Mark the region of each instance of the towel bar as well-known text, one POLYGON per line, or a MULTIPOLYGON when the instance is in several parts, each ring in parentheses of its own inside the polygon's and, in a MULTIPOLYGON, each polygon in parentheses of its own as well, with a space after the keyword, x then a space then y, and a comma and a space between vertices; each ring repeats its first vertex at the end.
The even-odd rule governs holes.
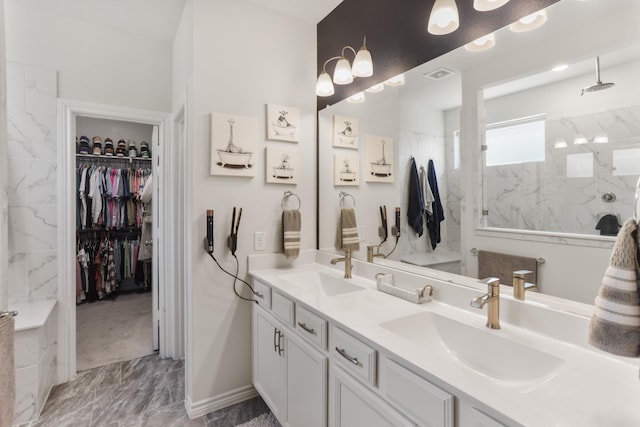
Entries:
MULTIPOLYGON (((539 257, 535 259, 538 264, 544 264, 546 261, 546 259, 542 257, 539 257)), ((477 256, 478 252, 478 249, 474 247, 469 250, 470 253, 477 256)))
POLYGON ((0 311, 0 318, 8 316, 15 317, 19 314, 18 313, 17 311, 0 311))
POLYGON ((301 201, 298 195, 288 190, 284 192, 283 200, 282 198, 281 206, 284 211, 285 207, 285 204, 289 197, 294 197, 297 199, 298 205, 297 209, 299 210, 301 207, 301 201))

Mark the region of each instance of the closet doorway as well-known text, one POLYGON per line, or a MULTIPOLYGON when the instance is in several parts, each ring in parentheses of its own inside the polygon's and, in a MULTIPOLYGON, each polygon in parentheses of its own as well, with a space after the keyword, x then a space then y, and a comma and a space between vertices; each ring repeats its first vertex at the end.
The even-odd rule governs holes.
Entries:
MULTIPOLYGON (((58 240, 61 249, 59 291, 60 315, 58 353, 58 382, 68 381, 80 370, 109 363, 115 359, 134 358, 159 350, 161 356, 176 353, 166 345, 166 334, 183 334, 171 327, 183 314, 182 307, 172 307, 170 319, 166 314, 167 298, 173 291, 171 282, 164 277, 168 269, 164 259, 165 247, 163 235, 167 227, 163 214, 166 201, 164 154, 168 148, 168 114, 132 109, 60 100, 59 105, 59 205, 58 240), (141 234, 145 223, 140 206, 133 201, 114 199, 101 211, 92 206, 91 210, 80 197, 79 186, 82 168, 102 170, 103 185, 108 186, 103 176, 108 167, 118 176, 138 174, 139 181, 128 179, 126 190, 118 183, 119 194, 143 191, 140 185, 151 175, 153 192, 145 213, 151 212, 152 239, 145 241, 141 234), (93 274, 94 281, 83 283, 85 302, 81 303, 82 293, 76 286, 79 247, 92 250, 93 269, 87 268, 87 275, 93 274), (118 337, 119 324, 109 322, 109 318, 96 319, 104 313, 122 317, 130 316, 129 330, 118 337), (89 138, 90 154, 84 154, 86 146, 78 154, 81 136, 89 138), (104 261, 117 270, 105 284, 108 268, 98 271, 104 261), (137 256, 143 248, 150 249, 151 259, 138 262, 137 256), (89 346, 81 345, 78 340, 91 335, 89 346), (112 149, 114 156, 106 156, 104 151, 112 149), (135 148, 136 158, 128 151, 135 148), (115 263, 117 251, 121 263, 115 263), (126 149, 122 158, 116 155, 126 149), (104 334, 104 342, 100 342, 100 334, 104 334), (130 340, 120 340, 126 334, 130 340), (84 228, 79 224, 84 217, 84 228), (148 150, 149 159, 143 153, 148 150)), ((181 341, 182 337, 172 337, 172 342, 181 341)), ((111 186, 117 182, 115 176, 111 186)))
POLYGON ((152 205, 154 188, 152 169, 153 153, 149 147, 158 147, 158 126, 127 121, 95 118, 77 115, 76 120, 76 180, 78 192, 76 200, 76 255, 80 277, 76 279, 76 370, 80 371, 149 355, 158 350, 159 336, 157 278, 153 277, 157 271, 157 259, 153 260, 153 224, 152 205))

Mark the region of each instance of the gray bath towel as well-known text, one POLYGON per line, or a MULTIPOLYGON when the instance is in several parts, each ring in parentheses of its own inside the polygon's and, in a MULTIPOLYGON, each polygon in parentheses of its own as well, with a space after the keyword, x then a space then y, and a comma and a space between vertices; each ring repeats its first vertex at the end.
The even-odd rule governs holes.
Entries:
POLYGON ((635 220, 629 219, 619 232, 613 249, 609 265, 606 270, 602 281, 602 285, 595 300, 594 314, 591 319, 589 333, 589 343, 598 348, 613 354, 629 357, 635 357, 640 356, 640 304, 638 266, 638 254, 639 244, 638 227, 635 220))
POLYGON ((14 320, 12 316, 0 317, 0 426, 12 426, 15 395, 15 381, 14 358, 14 320))
POLYGON ((284 210, 282 215, 283 237, 283 243, 284 253, 287 258, 297 258, 299 254, 301 245, 301 214, 299 210, 295 209, 296 210, 284 210))
POLYGON ((538 284, 537 277, 537 262, 535 258, 521 256, 480 250, 478 253, 478 278, 481 279, 489 277, 498 277, 501 284, 512 286, 513 272, 519 270, 528 270, 533 272, 527 278, 527 282, 538 284))
POLYGON ((355 212, 353 208, 343 208, 341 211, 340 230, 341 236, 341 249, 359 250, 359 243, 355 212))

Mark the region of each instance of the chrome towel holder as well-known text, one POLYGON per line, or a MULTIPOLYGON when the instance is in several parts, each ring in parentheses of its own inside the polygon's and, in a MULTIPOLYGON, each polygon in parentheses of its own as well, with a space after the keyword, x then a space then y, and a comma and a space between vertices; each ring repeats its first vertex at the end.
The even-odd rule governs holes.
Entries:
POLYGON ((288 190, 284 192, 283 200, 282 198, 281 206, 283 210, 285 209, 285 205, 289 197, 295 197, 298 203, 298 207, 295 209, 300 209, 301 207, 301 201, 298 195, 288 190))
POLYGON ((353 204, 353 208, 355 208, 356 204, 355 199, 352 195, 346 192, 342 191, 340 191, 338 195, 339 195, 340 201, 340 206, 341 208, 344 207, 345 200, 346 198, 350 198, 351 199, 353 204))

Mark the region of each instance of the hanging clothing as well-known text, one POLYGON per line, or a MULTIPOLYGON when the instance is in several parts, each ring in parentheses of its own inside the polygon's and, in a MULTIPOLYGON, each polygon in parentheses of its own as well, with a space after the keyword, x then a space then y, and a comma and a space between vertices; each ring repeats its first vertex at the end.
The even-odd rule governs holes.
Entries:
POLYGON ((429 231, 429 236, 432 248, 435 249, 437 244, 441 242, 440 224, 445 218, 443 209, 440 198, 434 163, 432 159, 429 159, 428 165, 427 176, 430 188, 434 198, 432 205, 432 214, 428 215, 427 220, 427 227, 429 231))
POLYGON ((415 160, 412 156, 411 161, 409 179, 408 206, 407 211, 408 223, 417 234, 418 236, 422 236, 424 231, 423 226, 423 217, 424 205, 423 192, 421 187, 415 160))
POLYGON ((152 175, 149 176, 144 186, 140 199, 143 204, 143 219, 141 235, 141 243, 139 253, 137 259, 143 261, 152 259, 152 245, 153 241, 152 234, 152 208, 151 204, 153 189, 152 175))
POLYGON ((429 184, 428 179, 427 172, 423 166, 420 166, 420 184, 423 191, 424 210, 427 215, 433 215, 433 206, 432 204, 435 200, 429 184))

